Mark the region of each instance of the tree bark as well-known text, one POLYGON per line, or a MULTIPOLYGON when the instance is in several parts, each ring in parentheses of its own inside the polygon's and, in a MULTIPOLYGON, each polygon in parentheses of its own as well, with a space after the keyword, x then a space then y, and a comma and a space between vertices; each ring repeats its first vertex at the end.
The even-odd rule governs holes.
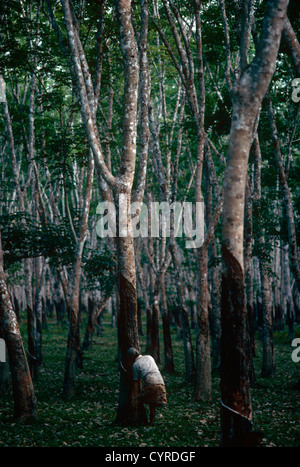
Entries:
POLYGON ((249 177, 248 177, 246 186, 245 203, 245 248, 244 252, 245 270, 246 299, 247 301, 247 320, 250 351, 250 380, 253 385, 256 381, 254 367, 254 363, 253 359, 255 355, 255 338, 254 321, 253 298, 253 282, 252 259, 253 232, 252 219, 252 195, 249 177))
POLYGON ((158 365, 161 363, 160 350, 159 327, 159 298, 160 286, 159 277, 157 277, 156 280, 154 292, 154 298, 152 307, 151 330, 151 343, 152 355, 158 365))
POLYGON ((294 66, 298 77, 300 77, 300 45, 296 35, 288 18, 286 18, 284 24, 283 34, 283 38, 287 46, 289 54, 292 58, 292 62, 294 66))
POLYGON ((166 294, 165 283, 165 274, 163 271, 160 276, 160 281, 161 303, 161 312, 163 329, 164 349, 164 371, 170 374, 174 373, 175 368, 174 367, 174 363, 172 341, 170 327, 170 323, 168 311, 166 294))
MULTIPOLYGON (((211 276, 211 292, 212 314, 212 327, 211 331, 212 337, 212 372, 219 374, 220 370, 220 348, 221 326, 221 313, 220 290, 220 269, 219 265, 215 265, 212 269, 211 276)), ((212 255, 212 259, 214 260, 217 258, 216 245, 215 239, 213 239, 211 247, 212 255)))
POLYGON ((292 197, 284 168, 280 145, 276 123, 271 99, 269 93, 266 98, 268 113, 274 148, 275 155, 279 176, 279 180, 283 196, 283 202, 285 205, 286 218, 288 227, 289 251, 292 270, 299 293, 300 291, 300 270, 298 254, 297 238, 292 197))
MULTIPOLYGON (((115 201, 117 208, 117 224, 120 228, 121 211, 122 207, 119 204, 120 194, 125 195, 125 210, 127 214, 124 219, 127 236, 123 237, 119 229, 117 240, 118 248, 118 260, 120 295, 120 305, 118 327, 118 341, 120 360, 126 362, 126 352, 129 347, 140 348, 138 328, 135 259, 134 244, 133 239, 130 235, 130 202, 135 168, 137 120, 137 107, 139 74, 138 51, 131 19, 131 0, 117 0, 117 9, 125 78, 123 112, 123 143, 120 172, 114 192, 115 201)), ((145 424, 145 415, 138 404, 133 403, 136 387, 132 382, 130 374, 120 370, 120 392, 118 409, 115 422, 123 424, 145 424)), ((141 2, 142 9, 147 8, 147 2, 141 2)))
POLYGON ((288 255, 289 246, 284 244, 283 251, 283 263, 284 285, 286 305, 286 321, 288 328, 288 332, 290 341, 294 340, 294 316, 295 318, 294 305, 292 295, 291 283, 290 278, 289 253, 288 255))
POLYGON ((175 274, 177 291, 177 299, 178 303, 180 320, 182 332, 185 360, 185 382, 190 383, 194 383, 195 371, 194 356, 188 314, 187 308, 185 302, 184 291, 181 274, 180 273, 180 263, 174 237, 171 236, 170 243, 170 249, 175 270, 175 274))
POLYGON ((249 354, 246 315, 246 300, 244 286, 244 263, 243 254, 245 190, 249 152, 256 120, 258 116, 262 100, 265 95, 274 72, 288 1, 284 0, 268 1, 264 20, 260 43, 253 60, 249 66, 242 70, 240 78, 233 88, 231 95, 232 99, 232 117, 229 141, 227 165, 224 182, 224 200, 222 236, 223 240, 222 251, 223 269, 222 274, 222 290, 221 391, 222 402, 221 409, 221 446, 244 446, 249 443, 255 445, 259 439, 251 430, 252 424, 252 413, 249 380, 249 354))
POLYGON ((5 275, 3 267, 3 255, 0 235, 0 322, 4 339, 6 343, 12 380, 14 404, 14 416, 22 421, 27 422, 37 420, 37 408, 36 399, 31 376, 20 332, 16 317, 10 298, 6 283, 5 275))
MULTIPOLYGON (((275 376, 275 358, 273 340, 272 298, 271 280, 270 275, 270 271, 268 271, 268 266, 265 261, 260 261, 262 296, 263 327, 263 356, 261 376, 264 377, 271 377, 275 376)), ((261 245, 264 245, 265 241, 263 234, 259 240, 261 245)))
POLYGON ((81 265, 83 250, 87 234, 88 218, 92 193, 94 166, 94 161, 91 149, 89 152, 89 159, 87 173, 87 183, 83 209, 79 232, 77 239, 72 275, 72 281, 70 285, 69 296, 67 301, 69 318, 69 331, 68 336, 65 369, 63 388, 63 396, 66 398, 71 398, 75 392, 75 380, 76 354, 81 353, 80 348, 80 344, 78 336, 78 327, 80 282, 81 278, 81 265))
POLYGON ((203 283, 199 285, 199 294, 202 298, 198 302, 197 327, 198 329, 197 333, 196 356, 196 365, 194 395, 194 400, 210 400, 211 396, 211 369, 210 346, 209 320, 208 315, 208 301, 207 278, 207 274, 208 252, 206 247, 204 248, 200 247, 199 252, 199 262, 200 266, 198 270, 198 281, 203 283))
MULTIPOLYGON (((15 188, 17 196, 19 212, 25 213, 25 203, 24 201, 26 193, 32 181, 32 161, 30 161, 26 180, 22 187, 20 180, 14 135, 10 113, 6 95, 6 84, 1 73, 0 75, 0 81, 1 93, 3 101, 3 108, 6 127, 10 150, 12 169, 15 188)), ((29 258, 25 258, 24 263, 25 288, 27 311, 28 341, 29 363, 30 370, 33 381, 37 378, 37 359, 35 353, 35 341, 36 323, 33 305, 32 280, 32 260, 29 258)), ((35 86, 35 81, 32 77, 31 85, 29 121, 30 125, 29 144, 30 156, 33 157, 34 143, 34 121, 33 110, 35 86)))
POLYGON ((90 307, 88 318, 88 322, 86 328, 84 339, 82 346, 82 350, 86 350, 91 348, 92 346, 92 336, 94 332, 97 321, 104 311, 107 304, 110 298, 111 297, 105 297, 99 304, 96 300, 92 300, 90 307))

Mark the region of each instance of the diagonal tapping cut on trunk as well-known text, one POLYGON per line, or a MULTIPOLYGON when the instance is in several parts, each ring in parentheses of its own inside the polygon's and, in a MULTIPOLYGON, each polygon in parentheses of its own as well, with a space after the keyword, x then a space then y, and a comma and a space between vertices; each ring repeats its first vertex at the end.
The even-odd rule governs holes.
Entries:
MULTIPOLYGON (((88 64, 80 38, 75 16, 72 10, 69 0, 61 0, 72 60, 73 68, 77 84, 77 93, 79 97, 82 117, 88 138, 89 144, 94 157, 96 171, 100 176, 100 191, 104 180, 110 188, 115 205, 117 219, 121 215, 118 199, 123 192, 130 201, 135 172, 136 156, 137 121, 137 112, 139 77, 139 60, 138 49, 132 24, 131 11, 131 0, 116 0, 116 8, 120 38, 120 45, 123 59, 124 81, 123 114, 122 145, 119 172, 114 176, 105 161, 96 121, 97 98, 99 91, 94 89, 88 64)), ((118 257, 118 283, 120 295, 119 321, 129 326, 130 330, 125 327, 119 335, 119 355, 124 362, 126 350, 131 346, 139 347, 137 318, 136 280, 134 249, 133 238, 129 237, 123 238, 117 233, 116 242, 118 257)), ((130 386, 127 378, 120 372, 120 396, 117 420, 127 424, 131 405, 130 386)), ((145 43, 147 39, 148 23, 147 18, 148 6, 146 0, 141 0, 143 18, 140 51, 143 57, 142 63, 147 64, 145 43)), ((144 106, 148 106, 149 86, 147 79, 147 66, 143 70, 144 74, 141 82, 142 102, 144 106)), ((142 172, 146 177, 147 135, 147 125, 141 126, 144 145, 141 163, 142 172)), ((138 186, 137 201, 142 200, 144 189, 144 181, 138 186)), ((135 416, 137 423, 141 415, 135 411, 135 416)))
MULTIPOLYGON (((244 219, 245 197, 249 152, 253 139, 262 101, 267 91, 275 69, 277 56, 283 28, 288 2, 287 0, 268 1, 263 24, 261 38, 256 50, 255 57, 247 67, 245 63, 247 54, 244 49, 246 41, 241 44, 243 51, 242 69, 239 70, 238 78, 231 90, 232 105, 233 107, 229 140, 227 164, 224 181, 223 238, 222 253, 223 267, 222 284, 222 325, 221 376, 221 394, 223 403, 251 421, 252 415, 249 382, 249 355, 246 351, 248 342, 246 320, 246 300, 244 286, 244 219)), ((221 414, 221 445, 226 446, 246 446, 246 438, 252 437, 253 446, 260 440, 252 432, 249 424, 245 429, 244 436, 240 437, 240 423, 234 415, 223 407, 221 414)), ((245 20, 243 26, 245 32, 248 26, 245 20)), ((244 13, 248 15, 247 7, 244 13)), ((250 24, 251 18, 247 17, 250 24)))

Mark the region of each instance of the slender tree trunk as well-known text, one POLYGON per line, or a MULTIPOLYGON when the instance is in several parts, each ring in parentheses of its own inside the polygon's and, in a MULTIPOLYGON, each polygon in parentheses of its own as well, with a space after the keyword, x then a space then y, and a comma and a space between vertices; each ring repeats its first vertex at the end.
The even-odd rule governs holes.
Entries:
POLYGON ((12 380, 14 404, 14 416, 23 421, 37 420, 37 412, 36 399, 29 367, 27 361, 22 339, 17 321, 10 298, 6 283, 3 267, 3 254, 1 244, 1 236, 0 239, 0 322, 4 339, 6 343, 12 380))
MULTIPOLYGON (((218 265, 216 265, 212 268, 211 277, 211 292, 212 314, 212 327, 211 331, 212 339, 212 372, 218 374, 220 371, 220 348, 221 326, 221 322, 220 281, 220 269, 218 265)), ((216 246, 216 242, 214 238, 210 249, 213 251, 212 258, 216 259, 217 255, 216 246)))
POLYGON ((286 305, 286 321, 288 326, 288 330, 290 341, 294 340, 294 315, 295 317, 291 286, 290 277, 289 254, 288 255, 289 246, 285 245, 283 249, 283 263, 284 281, 284 285, 286 305))
MULTIPOLYGON (((254 445, 260 440, 260 435, 251 431, 252 425, 252 413, 250 393, 249 366, 250 360, 247 329, 246 312, 246 299, 244 285, 244 263, 243 258, 245 190, 249 152, 256 120, 258 116, 262 100, 266 92, 274 72, 288 0, 276 0, 268 3, 263 24, 263 28, 259 45, 255 57, 249 66, 244 65, 241 69, 241 77, 234 87, 231 94, 233 107, 228 152, 227 165, 224 182, 225 187, 224 192, 223 228, 222 236, 223 240, 222 253, 223 262, 222 281, 222 328, 221 351, 222 362, 221 379, 221 395, 222 399, 221 414, 221 446, 237 446, 254 445)), ((243 22, 248 29, 247 21, 243 22)), ((245 56, 245 49, 241 55, 245 56)))
POLYGON ((147 307, 146 310, 146 342, 145 353, 151 355, 152 351, 151 331, 152 319, 152 309, 149 307, 147 307))
POLYGON ((157 277, 155 282, 154 297, 152 309, 151 332, 151 341, 152 355, 155 360, 157 364, 161 364, 160 351, 159 326, 159 308, 160 288, 159 277, 157 277))
POLYGON ((261 280, 262 286, 263 308, 263 358, 261 376, 264 377, 271 377, 275 376, 275 358, 273 340, 273 335, 272 304, 271 281, 270 277, 264 263, 261 266, 261 280))
POLYGON ((288 184, 282 158, 280 145, 276 123, 272 104, 269 93, 266 98, 268 110, 268 114, 272 136, 276 161, 279 175, 279 180, 283 196, 283 202, 285 206, 286 217, 288 229, 289 247, 290 260, 291 264, 291 269, 295 278, 295 281, 300 293, 300 270, 298 254, 297 240, 293 205, 291 193, 288 184))
MULTIPOLYGON (((211 369, 210 346, 209 319, 208 296, 208 250, 209 244, 205 242, 198 250, 197 255, 198 281, 198 297, 197 301, 198 305, 197 321, 198 327, 196 355, 196 365, 194 394, 195 400, 203 399, 208 401, 211 397, 211 369)), ((204 155, 205 130, 204 126, 205 120, 205 86, 202 47, 201 14, 200 16, 201 1, 194 0, 194 4, 196 31, 197 61, 198 93, 198 102, 193 103, 193 91, 187 92, 190 97, 190 103, 192 107, 197 127, 197 165, 195 187, 196 194, 195 199, 196 203, 204 203, 202 192, 202 179, 204 155)), ((207 196, 210 198, 208 211, 211 213, 211 190, 207 196)))
MULTIPOLYGON (((118 282, 120 294, 120 307, 118 320, 119 358, 124 362, 127 349, 131 346, 139 348, 137 318, 137 303, 133 240, 130 236, 130 211, 129 206, 135 169, 136 153, 137 109, 138 87, 138 59, 136 42, 131 20, 131 0, 118 0, 116 4, 124 69, 124 89, 122 143, 122 151, 119 172, 116 176, 112 174, 103 157, 98 129, 96 123, 97 96, 93 87, 88 65, 68 0, 61 0, 63 8, 66 27, 71 51, 73 66, 77 80, 77 89, 81 105, 81 110, 90 146, 93 152, 97 171, 112 190, 116 209, 118 227, 122 216, 127 233, 118 232, 116 241, 118 258, 118 282), (120 206, 120 195, 125 197, 125 206, 120 206)), ((138 407, 133 407, 134 396, 133 398, 131 379, 126 372, 120 371, 120 395, 117 416, 117 421, 121 423, 127 423, 140 420, 141 413, 138 407)), ((147 2, 143 2, 143 12, 146 7, 147 2)))
MULTIPOLYGON (((123 112, 123 148, 120 171, 121 176, 117 181, 114 194, 117 211, 117 224, 119 228, 117 241, 118 247, 118 260, 120 304, 118 327, 118 343, 120 360, 125 363, 126 359, 126 351, 131 347, 140 348, 138 331, 137 308, 136 279, 134 242, 130 234, 130 203, 135 165, 137 120, 137 105, 139 74, 139 68, 137 47, 131 19, 131 0, 117 0, 117 8, 125 77, 123 112), (122 214, 119 194, 125 195, 125 210, 126 214, 124 219, 127 236, 121 238, 120 222, 122 214)), ((116 421, 122 424, 145 424, 145 415, 139 403, 135 403, 137 395, 129 373, 121 370, 120 375, 120 389, 119 402, 116 421)), ((143 12, 147 11, 147 2, 141 2, 143 12)))
POLYGON ((283 33, 283 38, 288 48, 289 55, 290 55, 298 77, 300 77, 300 46, 299 41, 296 35, 288 18, 286 17, 285 19, 283 33))
POLYGON ((124 425, 144 423, 144 421, 141 417, 140 407, 137 405, 133 405, 133 398, 138 395, 133 393, 133 387, 131 374, 123 369, 126 365, 126 352, 130 347, 134 347, 140 350, 137 315, 137 304, 135 271, 134 248, 133 239, 128 236, 125 238, 118 237, 118 257, 120 302, 120 306, 118 318, 118 342, 120 366, 120 384, 119 401, 116 422, 124 425))
POLYGON ((247 311, 247 320, 250 351, 250 379, 252 384, 256 382, 254 367, 254 363, 253 359, 255 355, 254 323, 253 298, 253 283, 252 260, 253 229, 252 228, 252 200, 250 184, 248 179, 246 188, 245 207, 245 252, 244 256, 245 266, 245 281, 246 289, 247 311))
POLYGON ((282 316, 281 303, 280 294, 281 296, 281 282, 280 278, 281 274, 281 267, 280 263, 281 251, 279 242, 276 242, 274 249, 274 283, 274 329, 276 330, 280 329, 282 316))
MULTIPOLYGON (((210 245, 214 237, 214 232, 221 212, 223 200, 222 195, 219 198, 214 214, 212 212, 212 184, 210 178, 209 167, 205 165, 206 169, 207 193, 207 221, 208 227, 201 246, 197 252, 198 270, 198 289, 197 338, 196 374, 195 381, 194 396, 196 400, 204 399, 209 400, 211 397, 211 360, 210 337, 210 330, 208 284, 208 253, 210 245)), ((201 200, 201 190, 198 185, 197 201, 201 200)), ((218 314, 218 303, 214 303, 217 307, 215 314, 218 314)), ((214 317, 217 319, 216 326, 218 326, 219 315, 214 317)), ((214 330, 217 331, 216 327, 214 330)))
POLYGON ((36 354, 36 316, 34 310, 33 300, 32 281, 32 259, 26 257, 24 266, 25 278, 25 290, 27 306, 27 319, 28 341, 29 365, 32 379, 34 382, 37 378, 38 372, 38 362, 36 354))
POLYGON ((208 301, 207 278, 207 271, 208 253, 206 245, 204 247, 200 247, 199 252, 199 262, 200 266, 198 271, 199 291, 199 296, 201 297, 198 302, 197 340, 196 347, 196 372, 194 394, 194 400, 209 400, 211 397, 211 369, 210 346, 209 320, 208 317, 208 301))
POLYGON ((82 346, 82 350, 86 350, 91 348, 92 346, 92 336, 94 332, 96 324, 99 318, 102 314, 110 298, 111 297, 107 297, 99 303, 98 304, 96 300, 92 300, 90 307, 87 326, 86 329, 84 339, 82 346))
POLYGON ((83 250, 87 233, 88 217, 92 193, 94 166, 94 161, 91 149, 89 152, 89 160, 87 172, 87 182, 84 205, 80 227, 80 230, 77 241, 73 269, 73 274, 70 293, 69 294, 68 304, 69 324, 69 329, 67 345, 67 349, 63 390, 63 397, 70 398, 75 394, 75 379, 76 355, 78 354, 80 345, 78 333, 79 331, 78 327, 79 325, 78 319, 79 313, 79 297, 81 273, 81 265, 83 250))
POLYGON ((155 274, 152 268, 154 261, 154 251, 153 240, 151 232, 151 212, 152 214, 151 206, 152 198, 151 193, 147 193, 148 213, 148 239, 147 243, 148 253, 149 259, 151 263, 148 267, 149 287, 150 291, 149 298, 147 294, 146 301, 146 347, 145 352, 151 355, 153 351, 152 346, 152 338, 151 334, 152 324, 152 319, 154 299, 155 287, 155 274))
POLYGON ((46 264, 45 260, 41 267, 39 278, 39 282, 36 290, 35 299, 35 305, 36 327, 36 343, 35 341, 36 348, 36 352, 37 364, 40 365, 42 364, 42 339, 43 317, 43 304, 42 295, 44 288, 45 277, 46 269, 46 264))
POLYGON ((185 302, 184 291, 182 282, 182 278, 180 274, 180 264, 178 256, 178 252, 175 243, 175 239, 171 237, 170 245, 170 249, 172 256, 175 272, 177 292, 177 296, 182 334, 184 348, 185 362, 185 382, 190 383, 194 382, 195 370, 193 348, 192 344, 190 328, 187 308, 185 302))
POLYGON ((94 295, 93 293, 91 299, 89 299, 88 308, 88 320, 87 324, 84 338, 82 346, 82 350, 86 350, 91 349, 92 345, 92 337, 95 327, 97 319, 96 317, 97 313, 97 306, 94 295))
MULTIPOLYGON (((6 127, 10 150, 12 168, 14 183, 18 200, 18 206, 21 213, 25 213, 25 205, 24 201, 26 193, 32 181, 32 161, 30 161, 26 181, 22 187, 21 185, 19 176, 18 163, 16 153, 14 136, 10 112, 6 96, 6 84, 3 78, 2 74, 0 74, 0 84, 3 103, 3 108, 6 127)), ((33 381, 37 378, 37 360, 35 352, 35 341, 36 325, 33 304, 32 281, 32 261, 29 257, 24 260, 25 289, 27 310, 28 343, 29 361, 30 370, 33 381)), ((30 157, 33 157, 34 153, 34 114, 33 110, 35 87, 35 81, 32 75, 30 98, 29 123, 29 145, 28 149, 30 153, 30 157)))
POLYGON ((170 322, 168 312, 166 293, 165 286, 165 273, 163 272, 160 276, 160 282, 161 304, 161 310, 163 330, 164 348, 164 372, 171 374, 174 372, 174 361, 173 354, 172 341, 170 327, 170 322))

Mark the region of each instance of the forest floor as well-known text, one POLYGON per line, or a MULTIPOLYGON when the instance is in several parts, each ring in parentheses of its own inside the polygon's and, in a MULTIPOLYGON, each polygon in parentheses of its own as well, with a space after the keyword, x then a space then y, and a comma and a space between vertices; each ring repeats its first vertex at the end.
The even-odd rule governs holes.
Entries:
MULTIPOLYGON (((103 323, 103 336, 94 336, 92 349, 84 352, 84 361, 83 368, 76 371, 76 388, 77 394, 74 399, 67 401, 62 398, 62 391, 67 335, 67 324, 59 328, 54 321, 49 320, 47 329, 43 329, 43 365, 39 370, 39 377, 34 386, 38 402, 39 421, 31 425, 20 424, 13 417, 13 406, 12 393, 0 396, 0 447, 21 447, 26 446, 49 447, 77 446, 132 447, 215 447, 219 446, 220 404, 219 376, 212 376, 212 398, 210 402, 194 402, 192 398, 192 386, 184 383, 184 362, 182 341, 177 339, 175 329, 172 330, 176 372, 172 375, 163 374, 163 363, 161 369, 166 385, 168 397, 168 406, 157 413, 156 424, 152 427, 126 428, 114 424, 118 402, 119 376, 116 360, 117 331, 108 323, 103 323)), ((292 388, 300 374, 300 363, 293 362, 291 356, 293 350, 286 330, 274 332, 274 343, 276 355, 276 376, 272 378, 261 378, 262 343, 256 338, 256 349, 255 366, 257 385, 251 389, 254 429, 263 429, 264 437, 260 445, 266 447, 293 447, 300 446, 300 392, 292 388)), ((21 329, 26 349, 26 323, 24 318, 21 322, 21 329)), ((142 352, 145 347, 145 336, 141 336, 142 352)), ((300 329, 298 325, 295 332, 295 337, 300 337, 300 329)), ((161 337, 161 355, 163 360, 163 341, 161 337)), ((85 320, 83 320, 81 334, 85 329, 85 320)))

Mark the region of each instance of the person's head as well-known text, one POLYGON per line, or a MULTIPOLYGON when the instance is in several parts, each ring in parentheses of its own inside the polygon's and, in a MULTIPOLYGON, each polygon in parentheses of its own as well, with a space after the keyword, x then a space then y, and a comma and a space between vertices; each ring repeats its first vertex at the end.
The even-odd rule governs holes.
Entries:
POLYGON ((136 348, 132 347, 128 349, 126 353, 127 360, 128 362, 133 364, 136 359, 140 354, 140 353, 136 348))

